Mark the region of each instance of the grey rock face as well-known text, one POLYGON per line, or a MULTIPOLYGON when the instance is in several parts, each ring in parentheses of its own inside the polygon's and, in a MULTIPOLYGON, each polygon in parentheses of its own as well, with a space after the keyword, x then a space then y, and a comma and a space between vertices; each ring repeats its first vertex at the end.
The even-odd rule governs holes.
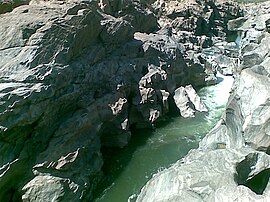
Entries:
POLYGON ((196 92, 194 88, 190 85, 189 85, 185 87, 186 92, 190 100, 194 106, 195 110, 199 111, 200 112, 206 112, 208 111, 206 107, 202 101, 201 100, 199 96, 196 92))
MULTIPOLYGON (((111 6, 110 11, 104 13, 97 1, 83 2, 79 1, 59 2, 31 1, 29 5, 19 6, 11 12, 1 15, 0 22, 0 34, 1 38, 0 47, 0 130, 0 165, 1 169, 0 182, 0 201, 7 201, 13 200, 34 201, 39 197, 46 201, 88 201, 92 199, 92 193, 102 174, 101 169, 103 162, 100 150, 101 146, 122 147, 126 145, 131 135, 130 127, 150 127, 163 115, 169 111, 170 105, 168 100, 178 86, 188 83, 195 85, 197 80, 191 73, 194 61, 189 60, 189 64, 177 44, 168 35, 159 33, 155 34, 139 33, 133 34, 137 31, 151 32, 157 25, 157 18, 150 11, 151 6, 139 9, 140 4, 134 8, 135 1, 120 9, 111 6), (114 13, 121 10, 121 16, 114 13), (150 21, 144 20, 150 16, 150 21)), ((204 72, 204 67, 202 63, 196 64, 197 72, 204 72)), ((199 78, 201 84, 205 78, 199 78)))
MULTIPOLYGON (((244 23, 239 18, 239 24, 236 19, 232 27, 243 30, 240 53, 243 57, 239 63, 239 69, 242 69, 239 74, 234 73, 236 78, 227 106, 226 112, 223 118, 211 132, 201 141, 198 149, 190 151, 188 155, 169 168, 155 175, 145 186, 141 191, 137 201, 227 201, 268 201, 269 200, 269 148, 270 144, 269 139, 269 98, 270 94, 269 89, 269 48, 267 43, 270 39, 266 28, 263 24, 268 18, 264 12, 269 9, 264 9, 252 18, 248 15, 244 23), (253 24, 251 29, 244 24, 253 24), (252 46, 245 41, 255 43, 252 46)), ((259 5, 259 7, 269 8, 269 2, 259 5)), ((254 4, 250 9, 257 9, 254 4)))
POLYGON ((131 23, 136 31, 149 33, 158 30, 158 25, 157 18, 152 11, 152 7, 150 6, 151 2, 142 0, 137 1, 129 0, 120 1, 118 0, 99 0, 99 5, 103 12, 104 12, 113 16, 117 17, 121 17, 131 22, 131 23))
POLYGON ((201 112, 206 112, 208 111, 206 107, 202 102, 200 98, 194 89, 191 85, 189 85, 185 87, 180 87, 175 90, 174 99, 177 106, 180 111, 181 116, 186 117, 184 118, 190 117, 194 117, 195 115, 195 110, 201 112))
MULTIPOLYGON (((136 201, 150 201, 148 202, 157 201, 172 201, 223 201, 221 202, 229 201, 253 201, 262 200, 263 202, 263 196, 257 195, 245 186, 236 184, 234 172, 236 176, 235 168, 235 164, 242 162, 249 153, 254 151, 244 148, 236 151, 229 149, 220 149, 204 151, 200 151, 199 155, 197 151, 190 152, 187 157, 178 162, 168 169, 157 174, 153 178, 143 189, 136 201)), ((269 158, 267 154, 260 152, 254 154, 260 159, 258 163, 252 162, 258 168, 249 173, 251 177, 259 173, 258 170, 268 168, 269 158)), ((245 166, 239 167, 243 173, 244 170, 252 167, 245 166)))
POLYGON ((241 9, 237 5, 232 2, 215 1, 203 1, 199 0, 195 1, 164 1, 160 0, 155 2, 156 6, 155 7, 157 12, 162 15, 161 19, 166 22, 166 17, 172 20, 172 26, 180 31, 187 31, 195 33, 195 35, 218 36, 224 36, 229 31, 227 28, 227 22, 232 19, 239 17, 243 14, 241 9))
MULTIPOLYGON (((0 156, 0 201, 35 201, 41 199, 45 201, 92 201, 92 194, 102 175, 101 169, 103 162, 100 150, 102 146, 121 147, 126 145, 131 135, 130 128, 150 127, 172 108, 171 98, 178 87, 190 84, 195 87, 206 84, 206 77, 215 75, 215 70, 211 69, 206 70, 206 66, 200 59, 201 48, 209 45, 212 41, 202 36, 192 36, 196 29, 182 32, 175 32, 178 28, 171 29, 165 26, 156 33, 149 33, 158 29, 158 19, 155 11, 155 2, 137 1, 33 1, 10 10, 4 10, 0 5, 0 12, 12 11, 0 15, 0 156)), ((185 87, 190 99, 198 111, 205 111, 192 87, 185 87)))
MULTIPOLYGON (((22 198, 23 201, 44 201, 48 202, 55 201, 70 201, 74 200, 74 196, 71 192, 76 192, 78 185, 68 182, 68 179, 58 178, 60 177, 46 176, 36 176, 35 178, 30 181, 27 185, 23 187, 23 191, 25 191, 25 193, 22 198)), ((79 198, 79 196, 76 197, 79 198)))
POLYGON ((184 117, 194 117, 194 115, 195 111, 191 108, 191 104, 188 96, 184 87, 180 87, 175 90, 175 92, 174 99, 177 106, 180 111, 180 114, 184 117))

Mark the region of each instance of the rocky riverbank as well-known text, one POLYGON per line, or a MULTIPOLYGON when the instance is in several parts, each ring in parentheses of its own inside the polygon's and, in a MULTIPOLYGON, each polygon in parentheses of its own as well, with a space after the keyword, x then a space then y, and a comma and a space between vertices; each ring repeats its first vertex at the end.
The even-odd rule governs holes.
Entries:
MULTIPOLYGON (((0 201, 91 201, 94 188, 102 176, 102 161, 101 147, 122 147, 127 144, 134 128, 150 128, 167 113, 176 111, 183 116, 194 116, 195 112, 206 110, 195 93, 196 87, 215 83, 215 73, 218 68, 222 68, 204 49, 224 40, 231 33, 226 26, 229 20, 242 16, 241 9, 232 3, 215 3, 211 1, 182 2, 170 1, 122 1, 118 0, 108 1, 43 1, 33 0, 31 1, 0 1, 0 8, 0 71, 0 191, 0 201)), ((226 52, 227 47, 220 52, 226 52)))
POLYGON ((245 16, 229 22, 228 27, 232 30, 236 30, 241 38, 238 43, 239 49, 239 62, 234 71, 235 81, 223 118, 209 134, 202 140, 198 149, 190 151, 188 155, 169 168, 155 175, 145 186, 136 201, 188 201, 246 201, 270 201, 270 185, 269 181, 270 171, 270 165, 269 148, 270 144, 269 131, 270 116, 269 105, 270 96, 269 81, 270 65, 269 61, 270 47, 269 43, 270 39, 269 29, 270 17, 269 13, 270 9, 270 3, 266 2, 259 4, 252 4, 245 6, 245 16))

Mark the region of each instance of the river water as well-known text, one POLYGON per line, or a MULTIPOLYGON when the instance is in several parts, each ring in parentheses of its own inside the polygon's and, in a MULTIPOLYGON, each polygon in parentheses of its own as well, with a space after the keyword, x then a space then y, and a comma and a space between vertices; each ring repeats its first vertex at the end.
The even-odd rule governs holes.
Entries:
POLYGON ((150 179, 152 175, 169 166, 187 154, 190 150, 198 147, 199 142, 207 133, 212 128, 213 128, 225 110, 225 107, 233 81, 233 77, 218 75, 219 84, 202 88, 198 93, 203 101, 206 105, 209 111, 208 113, 197 113, 195 118, 191 118, 185 119, 181 117, 173 118, 168 122, 157 128, 153 131, 142 130, 135 133, 128 146, 120 150, 111 150, 107 149, 104 153, 105 162, 104 169, 105 177, 98 190, 95 202, 120 202, 135 201, 137 195, 145 183, 150 179))

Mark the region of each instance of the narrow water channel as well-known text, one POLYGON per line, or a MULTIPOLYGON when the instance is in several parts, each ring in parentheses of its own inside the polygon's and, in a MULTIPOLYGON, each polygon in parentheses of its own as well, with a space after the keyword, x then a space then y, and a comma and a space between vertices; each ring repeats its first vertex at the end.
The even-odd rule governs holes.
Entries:
POLYGON ((198 143, 217 122, 220 118, 225 109, 225 107, 233 81, 233 77, 224 76, 219 74, 219 83, 216 85, 202 88, 198 93, 206 105, 209 111, 208 113, 198 113, 195 118, 184 119, 180 117, 174 118, 162 126, 160 126, 154 131, 138 131, 127 147, 121 150, 108 150, 104 152, 106 164, 104 166, 104 170, 106 177, 100 187, 100 192, 95 202, 128 202, 135 201, 137 195, 145 183, 150 179, 152 175, 163 169, 168 167, 179 159, 185 156, 188 152, 190 150, 198 147, 198 143))

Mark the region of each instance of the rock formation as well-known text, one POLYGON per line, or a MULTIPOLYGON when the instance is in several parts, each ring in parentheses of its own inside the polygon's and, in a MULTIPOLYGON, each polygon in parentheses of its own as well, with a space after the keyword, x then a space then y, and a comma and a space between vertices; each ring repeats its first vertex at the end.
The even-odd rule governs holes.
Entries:
MULTIPOLYGON (((102 146, 121 147, 126 145, 131 135, 131 128, 151 127, 162 116, 175 107, 174 92, 178 87, 191 85, 195 88, 215 81, 216 68, 209 64, 201 53, 203 48, 210 47, 213 41, 229 33, 225 26, 227 20, 241 16, 239 8, 227 3, 217 5, 210 1, 198 1, 183 7, 179 4, 176 11, 168 10, 172 2, 150 1, 121 1, 117 0, 83 1, 76 0, 66 1, 53 1, 33 0, 29 1, 1 1, 0 6, 0 79, 0 197, 0 201, 91 201, 93 192, 102 175, 102 155, 100 151, 102 146)), ((191 87, 185 87, 191 100, 198 111, 205 111, 204 107, 198 105, 198 99, 191 87)), ((251 118, 246 125, 247 136, 252 140, 248 132, 256 129, 256 122, 251 118)), ((260 51, 261 61, 264 55, 260 51)))
POLYGON ((189 117, 194 117, 195 115, 195 110, 199 111, 200 112, 206 112, 208 111, 206 107, 199 97, 196 92, 191 85, 189 85, 185 87, 180 87, 175 90, 174 97, 175 102, 180 111, 181 116, 186 118, 189 117))
POLYGON ((269 48, 270 35, 268 30, 270 18, 269 12, 270 8, 269 2, 264 3, 247 5, 245 17, 230 21, 228 27, 233 31, 237 31, 241 38, 239 46, 239 63, 233 71, 235 76, 235 82, 226 108, 226 112, 221 120, 211 132, 201 141, 198 149, 191 150, 187 156, 179 161, 169 168, 155 175, 145 186, 137 199, 138 202, 145 201, 167 201, 217 201, 221 202, 230 201, 270 201, 270 185, 269 181, 270 171, 270 165, 269 148, 270 144, 269 133, 270 115, 269 107, 270 93, 269 88, 270 82, 269 75, 270 69, 269 62, 270 46, 269 48))

